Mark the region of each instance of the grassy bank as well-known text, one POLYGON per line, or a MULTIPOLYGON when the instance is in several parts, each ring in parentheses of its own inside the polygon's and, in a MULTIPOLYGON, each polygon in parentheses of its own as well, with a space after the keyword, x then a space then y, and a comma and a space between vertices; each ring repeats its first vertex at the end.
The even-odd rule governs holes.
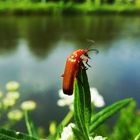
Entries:
POLYGON ((78 14, 140 14, 140 5, 134 5, 129 4, 121 5, 123 4, 106 5, 108 4, 100 5, 96 5, 93 3, 87 2, 79 4, 77 3, 67 2, 69 3, 63 3, 62 1, 60 2, 51 2, 43 3, 19 2, 15 3, 11 2, 0 2, 0 14, 3 15, 21 15, 40 14, 78 14))

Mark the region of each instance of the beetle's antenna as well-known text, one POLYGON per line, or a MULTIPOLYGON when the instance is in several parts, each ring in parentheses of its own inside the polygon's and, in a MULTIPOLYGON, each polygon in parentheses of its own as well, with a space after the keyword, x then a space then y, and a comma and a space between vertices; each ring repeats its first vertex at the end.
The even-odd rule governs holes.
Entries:
POLYGON ((87 39, 87 42, 93 44, 95 44, 95 41, 90 39, 87 39))
POLYGON ((91 45, 95 44, 95 41, 90 39, 87 39, 88 45, 88 47, 93 46, 91 45))
MULTIPOLYGON (((91 46, 96 43, 95 42, 95 41, 90 39, 87 39, 87 42, 90 44, 87 46, 91 46)), ((100 52, 96 49, 88 49, 88 51, 95 51, 96 55, 97 54, 100 52)))
POLYGON ((88 49, 88 53, 90 51, 95 51, 96 55, 97 54, 100 52, 96 49, 88 49))

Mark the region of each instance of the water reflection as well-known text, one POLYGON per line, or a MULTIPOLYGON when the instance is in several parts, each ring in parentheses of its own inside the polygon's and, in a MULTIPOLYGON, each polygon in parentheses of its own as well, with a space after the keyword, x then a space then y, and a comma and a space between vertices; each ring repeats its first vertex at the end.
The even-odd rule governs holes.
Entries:
POLYGON ((101 52, 100 56, 95 60, 96 62, 96 67, 94 71, 90 71, 90 74, 93 75, 94 79, 90 78, 92 82, 91 83, 96 86, 105 97, 108 103, 112 103, 112 101, 116 101, 116 100, 128 97, 134 97, 138 102, 140 101, 139 97, 139 93, 140 87, 139 89, 140 80, 140 76, 139 71, 140 67, 140 63, 138 62, 140 58, 140 51, 138 47, 139 46, 134 46, 134 44, 128 41, 124 42, 122 42, 114 43, 107 53, 101 52))
MULTIPOLYGON (((67 17, 0 17, 0 88, 3 89, 5 83, 11 80, 16 80, 20 82, 22 86, 21 91, 23 99, 34 99, 38 104, 38 108, 33 116, 34 120, 38 118, 38 110, 42 114, 42 118, 45 118, 46 126, 50 120, 56 119, 60 120, 66 113, 67 109, 61 109, 56 106, 56 102, 58 98, 58 94, 57 92, 61 87, 61 79, 60 75, 63 73, 64 65, 67 56, 74 50, 78 48, 87 48, 87 44, 86 39, 92 39, 96 42, 95 46, 101 52, 95 56, 91 53, 89 54, 92 58, 90 62, 92 68, 88 70, 90 85, 96 87, 104 97, 107 104, 109 104, 117 100, 128 97, 134 97, 137 102, 140 102, 139 94, 140 88, 140 72, 139 74, 140 65, 139 61, 140 57, 140 44, 139 39, 140 33, 139 29, 140 18, 136 16, 135 17, 119 16, 93 16, 76 16, 72 17, 67 17)), ((42 119, 37 121, 38 125, 44 125, 44 120, 42 119)))
MULTIPOLYGON (((55 43, 61 40, 62 39, 68 42, 74 42, 79 48, 79 46, 85 48, 86 45, 85 40, 89 38, 94 40, 98 43, 103 43, 106 45, 105 43, 111 43, 113 40, 117 35, 121 35, 130 36, 139 34, 138 30, 136 28, 140 25, 138 24, 139 20, 136 16, 131 18, 127 17, 123 17, 117 16, 113 18, 112 16, 107 17, 105 16, 101 16, 95 17, 87 16, 79 17, 81 16, 77 16, 73 17, 28 17, 30 18, 24 17, 15 17, 7 18, 1 17, 0 20, 0 50, 2 51, 4 48, 5 52, 7 52, 14 49, 17 45, 18 41, 18 39, 22 38, 28 41, 28 46, 33 54, 38 57, 43 59, 49 54, 51 49, 55 47, 55 43), (133 18, 134 18, 134 25, 129 26, 129 24, 133 18)), ((108 44, 107 48, 110 46, 108 44)))
POLYGON ((1 19, 0 17, 0 53, 1 55, 12 52, 16 49, 19 35, 18 33, 18 29, 17 26, 16 21, 12 18, 5 19, 3 16, 1 19))

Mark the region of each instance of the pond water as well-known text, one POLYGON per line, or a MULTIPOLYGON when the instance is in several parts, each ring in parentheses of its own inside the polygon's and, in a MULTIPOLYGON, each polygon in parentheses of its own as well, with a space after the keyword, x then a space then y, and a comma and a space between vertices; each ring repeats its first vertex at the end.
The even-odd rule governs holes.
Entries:
POLYGON ((74 50, 80 48, 87 49, 88 47, 87 39, 91 39, 95 41, 95 44, 89 48, 97 48, 100 53, 96 55, 90 51, 91 60, 89 62, 92 67, 87 71, 88 73, 90 86, 96 87, 103 96, 107 105, 124 98, 133 97, 137 102, 140 108, 140 18, 136 16, 66 16, 61 17, 59 16, 42 16, 38 17, 34 16, 28 17, 22 17, 0 17, 0 89, 5 91, 5 85, 8 81, 15 80, 21 84, 21 89, 20 89, 22 100, 32 99, 37 102, 38 106, 32 117, 36 120, 36 125, 45 126, 52 120, 56 120, 60 121, 64 116, 68 110, 68 108, 59 108, 56 103, 58 99, 58 91, 61 87, 62 78, 60 77, 63 72, 66 59, 69 54, 74 50))

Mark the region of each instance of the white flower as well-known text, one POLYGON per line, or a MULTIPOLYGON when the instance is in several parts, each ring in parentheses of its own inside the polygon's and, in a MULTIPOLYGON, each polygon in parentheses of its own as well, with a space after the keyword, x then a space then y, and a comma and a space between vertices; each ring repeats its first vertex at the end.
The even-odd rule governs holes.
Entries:
POLYGON ((30 111, 35 109, 36 107, 36 102, 32 101, 33 100, 30 100, 22 102, 21 107, 23 110, 30 111))
POLYGON ((14 100, 10 98, 7 98, 7 97, 3 99, 2 102, 4 107, 6 108, 11 107, 15 105, 15 100, 14 100))
POLYGON ((89 140, 106 140, 106 138, 107 137, 97 136, 91 139, 89 140))
MULTIPOLYGON (((59 97, 61 98, 57 101, 57 105, 59 106, 63 106, 61 107, 65 106, 69 106, 70 110, 74 110, 73 109, 74 95, 69 96, 64 94, 62 89, 61 89, 57 92, 59 92, 59 97)), ((91 102, 97 107, 103 107, 105 104, 103 97, 101 96, 96 88, 92 87, 90 88, 91 96, 91 102)))
POLYGON ((22 111, 18 110, 14 110, 10 111, 7 115, 9 120, 18 121, 22 119, 23 115, 22 111))
POLYGON ((14 100, 17 100, 20 96, 19 92, 15 91, 11 91, 7 93, 6 97, 10 99, 10 98, 14 100))
POLYGON ((92 87, 90 88, 91 96, 91 102, 97 107, 101 107, 105 106, 105 102, 104 101, 103 96, 101 96, 96 88, 92 87))
POLYGON ((62 89, 61 89, 58 91, 60 99, 57 101, 57 105, 62 107, 65 106, 69 106, 70 110, 73 110, 73 106, 74 96, 73 95, 69 96, 64 94, 62 89))
MULTIPOLYGON (((61 138, 58 140, 73 140, 74 139, 74 135, 72 129, 73 127, 74 129, 75 125, 74 123, 70 123, 70 124, 67 125, 69 126, 64 127, 62 133, 61 134, 61 138)), ((89 137, 89 140, 105 140, 107 139, 101 136, 97 136, 93 138, 91 137, 89 137)))
POLYGON ((69 140, 73 139, 73 135, 74 137, 72 129, 73 127, 74 129, 75 125, 74 123, 70 123, 68 126, 63 128, 63 132, 61 134, 61 138, 58 140, 69 140))
POLYGON ((19 84, 19 83, 15 81, 11 81, 6 84, 6 89, 9 91, 14 91, 18 89, 20 85, 19 84))

